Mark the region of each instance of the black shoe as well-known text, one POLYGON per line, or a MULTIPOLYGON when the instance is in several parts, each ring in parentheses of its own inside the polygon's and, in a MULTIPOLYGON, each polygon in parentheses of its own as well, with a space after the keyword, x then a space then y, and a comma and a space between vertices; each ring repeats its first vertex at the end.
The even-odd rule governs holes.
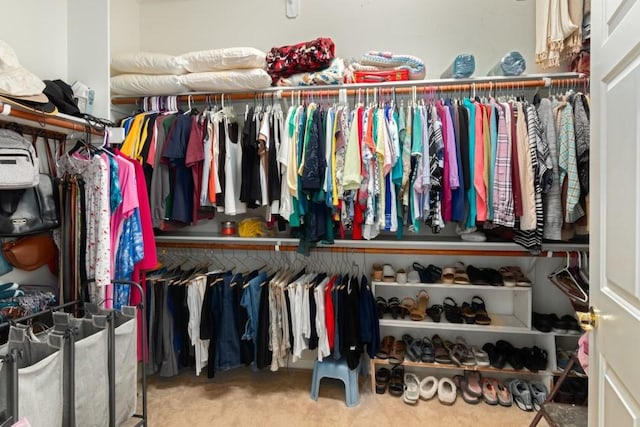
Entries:
POLYGON ((532 315, 532 321, 534 328, 541 332, 547 333, 552 331, 553 326, 553 321, 549 314, 545 314, 533 312, 532 315))
POLYGON ((466 270, 468 276, 471 283, 475 285, 491 285, 485 274, 483 270, 477 268, 471 265, 469 265, 466 270))
POLYGON ((427 307, 426 313, 433 321, 439 323, 441 319, 441 315, 443 311, 443 306, 439 304, 435 304, 428 308, 427 307))
POLYGON ((461 312, 460 308, 454 300, 450 297, 446 297, 443 302, 443 306, 445 317, 449 323, 463 323, 464 321, 461 312))
POLYGON ((506 362, 506 355, 498 350, 496 346, 492 343, 486 343, 482 348, 489 356, 490 365, 497 369, 501 369, 505 366, 506 362))
POLYGON ((558 316, 554 313, 549 315, 551 318, 553 323, 552 324, 552 331, 556 333, 566 334, 568 331, 568 324, 565 320, 558 318, 558 316))

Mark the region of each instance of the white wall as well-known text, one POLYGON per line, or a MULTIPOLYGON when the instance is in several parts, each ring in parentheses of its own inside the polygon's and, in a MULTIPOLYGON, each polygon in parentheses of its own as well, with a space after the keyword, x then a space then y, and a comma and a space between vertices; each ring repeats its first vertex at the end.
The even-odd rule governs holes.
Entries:
POLYGON ((541 72, 534 64, 535 36, 535 1, 508 0, 301 0, 301 15, 294 20, 285 17, 285 0, 235 1, 189 0, 138 0, 140 4, 140 46, 142 50, 179 54, 191 50, 238 46, 252 46, 267 51, 272 47, 296 43, 322 36, 334 38, 338 56, 348 59, 357 57, 370 50, 382 50, 417 55, 426 62, 428 78, 437 78, 458 53, 473 53, 476 57, 476 75, 484 75, 507 51, 518 50, 527 58, 528 73, 541 72))
POLYGON ((67 28, 68 61, 68 76, 67 83, 72 84, 76 81, 84 83, 95 91, 95 95, 92 113, 95 117, 109 118, 110 98, 109 65, 110 55, 109 16, 109 0, 68 0, 68 20, 69 24, 67 28))
POLYGON ((111 54, 140 51, 140 23, 141 25, 139 0, 110 0, 110 50, 111 54))
POLYGON ((59 78, 66 80, 68 75, 67 54, 67 0, 22 0, 16 1, 2 0, 2 25, 0 25, 0 38, 12 46, 16 53, 22 65, 42 79, 54 79, 59 78))

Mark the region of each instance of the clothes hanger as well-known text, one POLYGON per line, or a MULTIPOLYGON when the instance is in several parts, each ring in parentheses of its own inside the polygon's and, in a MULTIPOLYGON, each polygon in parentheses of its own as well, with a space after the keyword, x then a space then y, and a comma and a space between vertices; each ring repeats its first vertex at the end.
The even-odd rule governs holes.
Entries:
POLYGON ((571 271, 571 264, 570 254, 567 250, 566 255, 566 264, 560 267, 560 268, 548 275, 548 279, 572 300, 579 303, 587 303, 589 299, 588 295, 580 284, 576 280, 571 271))

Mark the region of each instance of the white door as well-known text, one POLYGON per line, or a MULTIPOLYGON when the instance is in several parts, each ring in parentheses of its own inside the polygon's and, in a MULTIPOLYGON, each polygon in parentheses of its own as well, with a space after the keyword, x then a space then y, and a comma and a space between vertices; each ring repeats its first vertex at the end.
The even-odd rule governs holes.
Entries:
POLYGON ((592 31, 591 78, 592 106, 590 210, 591 260, 591 304, 599 312, 598 323, 591 337, 589 380, 589 426, 640 426, 640 302, 640 20, 640 3, 634 0, 592 0, 592 31))

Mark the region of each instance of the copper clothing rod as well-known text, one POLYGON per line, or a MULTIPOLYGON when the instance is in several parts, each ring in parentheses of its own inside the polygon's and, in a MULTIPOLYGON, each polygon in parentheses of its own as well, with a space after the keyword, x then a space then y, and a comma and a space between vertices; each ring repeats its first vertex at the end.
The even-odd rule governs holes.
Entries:
MULTIPOLYGON (((365 94, 379 91, 384 94, 410 94, 415 90, 420 94, 431 91, 442 92, 467 91, 488 91, 510 89, 514 90, 541 87, 574 87, 582 85, 586 86, 590 83, 588 78, 579 77, 575 78, 541 78, 530 80, 488 81, 456 83, 446 81, 441 84, 437 82, 417 82, 412 86, 407 82, 401 82, 402 86, 397 87, 392 85, 377 85, 373 84, 369 87, 359 86, 355 88, 344 87, 340 88, 314 89, 303 87, 272 88, 264 91, 229 93, 200 93, 192 95, 178 95, 177 100, 183 102, 204 102, 210 100, 213 95, 217 97, 224 95, 225 100, 254 100, 258 97, 270 97, 295 95, 308 96, 338 96, 341 90, 345 90, 347 96, 365 95, 365 94)), ((121 105, 138 104, 144 97, 119 97, 111 99, 112 105, 121 105)))

